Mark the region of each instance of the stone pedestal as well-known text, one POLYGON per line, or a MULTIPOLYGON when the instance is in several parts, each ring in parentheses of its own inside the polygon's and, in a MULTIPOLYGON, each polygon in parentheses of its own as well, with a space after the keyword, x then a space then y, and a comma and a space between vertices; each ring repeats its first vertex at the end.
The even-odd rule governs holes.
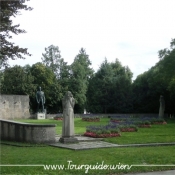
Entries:
POLYGON ((44 113, 37 113, 36 116, 37 119, 46 119, 46 114, 44 113))
POLYGON ((61 137, 59 140, 59 142, 64 143, 68 143, 66 144, 71 143, 78 143, 78 139, 74 137, 61 137))

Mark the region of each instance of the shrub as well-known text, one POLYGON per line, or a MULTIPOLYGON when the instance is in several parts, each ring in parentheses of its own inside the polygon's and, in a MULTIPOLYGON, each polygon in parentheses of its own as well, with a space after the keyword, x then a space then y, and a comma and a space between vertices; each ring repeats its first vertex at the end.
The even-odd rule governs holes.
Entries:
POLYGON ((144 124, 146 125, 150 125, 152 123, 148 121, 145 121, 144 124))

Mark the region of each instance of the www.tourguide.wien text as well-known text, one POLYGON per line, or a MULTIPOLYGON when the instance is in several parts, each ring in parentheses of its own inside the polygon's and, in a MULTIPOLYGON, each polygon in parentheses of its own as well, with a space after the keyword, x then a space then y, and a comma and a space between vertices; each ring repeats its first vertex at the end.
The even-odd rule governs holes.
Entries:
POLYGON ((118 169, 119 170, 123 170, 127 169, 127 170, 131 169, 132 165, 125 165, 120 163, 118 164, 112 165, 104 164, 104 160, 100 165, 98 162, 94 165, 85 164, 79 165, 77 165, 73 164, 71 160, 68 160, 67 163, 68 163, 67 166, 61 165, 44 165, 44 170, 80 170, 84 169, 86 174, 90 170, 114 170, 118 169))

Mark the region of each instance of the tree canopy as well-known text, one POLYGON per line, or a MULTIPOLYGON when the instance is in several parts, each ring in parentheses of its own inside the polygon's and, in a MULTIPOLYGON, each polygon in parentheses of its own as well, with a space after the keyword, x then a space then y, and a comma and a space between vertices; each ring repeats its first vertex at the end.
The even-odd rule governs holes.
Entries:
POLYGON ((21 33, 26 33, 26 31, 21 29, 19 29, 20 24, 14 25, 13 24, 11 17, 15 17, 20 14, 20 10, 32 10, 32 8, 25 5, 25 0, 10 1, 10 0, 4 0, 0 1, 0 6, 1 10, 0 15, 0 20, 1 24, 0 31, 0 46, 1 44, 0 53, 0 60, 1 60, 0 64, 0 68, 6 66, 8 66, 8 60, 10 59, 14 60, 18 58, 23 59, 24 59, 24 56, 22 55, 30 55, 28 56, 32 55, 28 53, 27 48, 22 48, 9 41, 9 39, 12 39, 11 33, 17 35, 21 33))
POLYGON ((159 51, 159 54, 160 60, 156 65, 152 67, 147 71, 137 77, 133 84, 134 100, 135 112, 142 112, 146 113, 153 112, 157 113, 159 106, 159 101, 160 95, 163 95, 165 100, 165 112, 170 114, 175 113, 174 107, 175 105, 175 74, 175 39, 172 39, 170 43, 170 49, 163 49, 159 51))
POLYGON ((91 61, 90 63, 89 57, 86 53, 85 49, 81 48, 78 55, 75 57, 74 61, 71 65, 70 76, 70 87, 69 87, 72 92, 73 93, 76 100, 75 110, 76 110, 79 112, 83 112, 87 101, 86 95, 89 83, 89 80, 90 78, 93 74, 93 69, 89 66, 91 66, 91 61))
POLYGON ((66 91, 71 91, 76 101, 76 104, 74 109, 75 113, 83 113, 84 109, 89 112, 94 113, 158 113, 160 104, 159 101, 160 95, 163 95, 165 100, 165 113, 171 114, 175 114, 175 55, 175 38, 170 43, 170 49, 163 49, 159 52, 160 60, 152 67, 147 71, 141 74, 132 82, 132 78, 133 74, 128 66, 123 66, 117 58, 114 62, 108 62, 107 57, 102 63, 96 73, 91 67, 91 63, 89 56, 82 47, 76 56, 72 64, 68 65, 61 56, 58 47, 52 45, 47 48, 43 58, 43 63, 39 62, 31 66, 27 65, 23 67, 19 66, 4 69, 4 71, 0 73, 0 81, 1 92, 5 94, 17 94, 24 95, 26 94, 30 96, 30 106, 33 112, 36 110, 36 103, 35 94, 38 86, 41 86, 43 91, 45 92, 47 109, 48 113, 55 113, 62 112, 62 99, 66 91))
POLYGON ((42 54, 43 57, 41 58, 43 63, 46 64, 44 65, 48 67, 57 75, 59 75, 60 72, 59 71, 60 66, 59 63, 61 59, 61 56, 58 46, 51 45, 47 48, 45 48, 45 52, 47 52, 42 54))
POLYGON ((126 112, 124 113, 131 111, 132 105, 131 87, 131 83, 132 73, 128 67, 126 67, 122 66, 118 59, 113 63, 108 63, 107 59, 105 59, 103 63, 101 65, 99 69, 94 75, 90 82, 87 95, 88 101, 88 108, 87 110, 92 112, 95 113, 109 113, 126 112))

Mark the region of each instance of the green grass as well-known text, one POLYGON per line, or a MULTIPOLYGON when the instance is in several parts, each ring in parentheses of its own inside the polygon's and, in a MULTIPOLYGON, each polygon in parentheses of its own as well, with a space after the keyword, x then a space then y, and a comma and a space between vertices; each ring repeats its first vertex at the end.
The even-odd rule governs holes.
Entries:
MULTIPOLYGON (((84 165, 82 164, 94 165, 101 164, 104 160, 104 164, 113 165, 123 164, 127 165, 137 165, 135 164, 143 165, 158 164, 156 165, 164 164, 166 165, 171 164, 175 164, 175 146, 157 147, 118 148, 111 148, 95 149, 80 151, 74 151, 66 149, 51 147, 48 146, 44 147, 17 147, 13 146, 1 145, 1 164, 11 164, 32 165, 36 164, 41 165, 64 165, 66 168, 68 165, 68 161, 72 161, 72 164, 77 165, 84 165)), ((68 170, 44 170, 43 167, 22 167, 1 167, 1 174, 56 174, 65 175, 78 174, 80 175, 85 174, 85 170, 74 170, 76 169, 68 170)), ((168 167, 164 166, 160 167, 146 167, 133 167, 129 170, 89 170, 89 174, 99 174, 103 175, 110 174, 114 174, 132 172, 160 171, 162 170, 175 169, 175 166, 168 167)))
MULTIPOLYGON (((120 144, 124 144, 151 143, 158 143, 156 142, 162 143, 171 142, 175 142, 175 121, 173 118, 172 120, 168 120, 166 125, 152 125, 151 128, 140 128, 139 127, 138 132, 122 132, 121 135, 123 136, 119 137, 110 138, 106 138, 103 140, 113 143, 120 144)), ((82 121, 82 119, 80 118, 75 118, 75 134, 78 134, 82 135, 86 130, 86 126, 91 125, 107 125, 110 119, 108 118, 101 118, 101 121, 99 122, 92 122, 82 121)), ((19 121, 29 123, 48 124, 55 124, 57 125, 56 129, 56 133, 59 135, 61 135, 62 129, 62 121, 55 120, 51 119, 43 120, 34 120, 29 119, 31 120, 16 120, 19 121)))
POLYGON ((106 138, 105 141, 106 141, 119 144, 129 144, 146 143, 162 143, 171 142, 175 142, 175 124, 174 122, 166 125, 152 125, 152 127, 150 128, 139 128, 137 132, 123 132, 121 133, 121 137, 113 138, 106 138))
MULTIPOLYGON (((36 164, 45 165, 63 165, 67 168, 69 159, 75 165, 84 165, 82 164, 95 165, 100 164, 104 161, 104 165, 119 165, 117 164, 134 165, 138 164, 141 165, 166 165, 171 164, 175 165, 175 146, 142 147, 114 148, 103 148, 87 150, 76 151, 60 148, 54 148, 56 147, 34 145, 33 147, 25 147, 25 143, 23 147, 1 144, 1 164, 8 164, 12 165, 13 164, 32 165, 36 164)), ((111 138, 107 138, 104 140, 118 144, 137 143, 164 142, 175 142, 175 120, 169 120, 167 125, 154 125, 150 128, 139 128, 138 132, 122 133, 121 137, 111 138)), ((69 175, 76 174, 80 175, 85 174, 85 169, 79 170, 71 169, 73 170, 46 170, 42 167, 24 167, 20 166, 18 167, 1 167, 0 174, 38 174, 69 175)), ((128 173, 154 171, 160 171, 164 170, 175 169, 175 166, 157 166, 153 167, 149 166, 134 166, 129 170, 99 170, 89 170, 88 174, 106 175, 128 173)), ((75 118, 75 130, 76 134, 84 134, 86 125, 107 124, 110 119, 106 118, 101 119, 101 122, 87 122, 83 121, 79 118, 75 118)), ((47 124, 57 124, 56 130, 57 134, 61 134, 62 122, 53 120, 19 120, 25 122, 47 124)))
MULTIPOLYGON (((82 121, 82 119, 80 118, 75 118, 74 122, 75 128, 75 134, 80 134, 80 135, 84 133, 85 133, 86 129, 86 126, 91 125, 104 125, 108 124, 109 120, 109 118, 102 118, 100 122, 92 122, 82 121)), ((14 121, 18 121, 28 123, 46 124, 55 124, 57 125, 56 130, 56 134, 61 135, 62 129, 62 121, 58 120, 50 119, 41 120, 31 119, 21 119, 19 120, 20 119, 14 121)))

